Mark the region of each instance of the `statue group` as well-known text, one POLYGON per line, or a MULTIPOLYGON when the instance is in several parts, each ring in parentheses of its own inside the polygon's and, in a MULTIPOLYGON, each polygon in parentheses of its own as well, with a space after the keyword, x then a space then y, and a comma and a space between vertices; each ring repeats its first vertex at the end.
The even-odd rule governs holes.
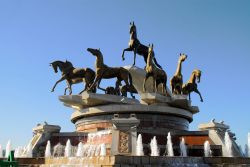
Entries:
MULTIPOLYGON (((61 61, 55 61, 49 64, 53 67, 55 73, 57 73, 59 68, 62 74, 61 78, 55 83, 51 91, 53 92, 58 83, 65 80, 67 84, 67 86, 64 91, 64 96, 69 89, 69 94, 72 95, 72 84, 81 83, 85 83, 85 87, 80 93, 80 94, 85 91, 96 93, 97 88, 103 91, 107 94, 109 94, 128 97, 127 96, 128 91, 133 99, 135 98, 134 93, 137 93, 137 91, 133 85, 133 80, 131 75, 128 70, 122 67, 110 67, 104 63, 103 55, 100 49, 87 48, 87 51, 96 57, 95 68, 95 72, 90 68, 75 68, 72 63, 66 60, 65 62, 61 61), (116 78, 116 82, 114 87, 110 86, 106 88, 99 87, 102 79, 109 79, 111 78, 116 78), (122 85, 122 81, 124 81, 125 85, 122 85)), ((133 67, 136 62, 136 54, 143 56, 146 66, 144 69, 146 73, 143 84, 143 92, 147 93, 146 86, 147 78, 152 77, 153 81, 153 92, 157 92, 160 84, 162 85, 161 95, 171 96, 166 92, 167 86, 167 73, 163 69, 158 63, 154 53, 153 44, 148 46, 141 44, 137 37, 136 26, 133 21, 130 25, 130 31, 129 29, 130 36, 129 47, 123 50, 122 57, 123 62, 125 59, 124 55, 126 51, 133 51, 134 55, 133 67)), ((195 92, 200 96, 200 100, 203 101, 202 97, 197 87, 196 80, 199 84, 201 75, 201 71, 197 69, 193 70, 190 78, 187 83, 183 84, 183 78, 181 70, 182 68, 182 63, 187 59, 187 55, 183 54, 180 54, 177 66, 177 69, 174 75, 170 80, 170 83, 172 94, 177 95, 188 95, 191 100, 190 93, 195 92)))

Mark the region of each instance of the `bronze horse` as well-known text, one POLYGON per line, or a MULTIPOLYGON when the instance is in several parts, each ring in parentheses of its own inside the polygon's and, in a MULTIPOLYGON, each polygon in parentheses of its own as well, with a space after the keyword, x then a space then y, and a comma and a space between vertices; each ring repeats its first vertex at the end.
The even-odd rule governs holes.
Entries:
POLYGON ((181 94, 182 90, 183 81, 182 70, 182 63, 187 59, 187 55, 183 54, 180 54, 178 61, 177 68, 175 73, 173 77, 171 78, 170 83, 172 91, 172 94, 181 94))
MULTIPOLYGON (((62 76, 54 85, 51 91, 52 92, 54 92, 54 90, 58 83, 59 83, 64 80, 66 80, 67 86, 65 89, 64 94, 65 96, 68 88, 70 96, 72 94, 72 90, 71 85, 74 84, 82 82, 83 82, 85 78, 85 86, 84 90, 80 92, 80 94, 84 91, 88 89, 92 84, 95 78, 95 73, 92 69, 88 68, 74 68, 71 62, 70 62, 66 60, 65 62, 61 61, 55 61, 49 64, 53 67, 55 73, 59 72, 58 71, 58 67, 61 72, 62 72, 62 76)), ((95 92, 96 91, 94 87, 91 92, 95 92)))
MULTIPOLYGON (((148 51, 148 47, 140 43, 140 42, 137 37, 137 32, 135 24, 130 22, 130 36, 129 47, 123 50, 122 56, 122 60, 126 60, 125 59, 124 55, 125 51, 133 51, 134 53, 134 60, 133 65, 135 65, 136 55, 136 53, 144 57, 145 64, 146 62, 147 64, 148 51)), ((158 67, 162 69, 162 68, 157 62, 154 56, 154 62, 158 67)))
POLYGON ((125 68, 121 67, 110 67, 105 64, 104 65, 103 56, 100 50, 101 49, 95 49, 89 48, 86 50, 93 54, 92 55, 96 57, 96 61, 95 65, 96 71, 96 77, 94 82, 90 88, 97 86, 97 88, 102 89, 100 90, 106 91, 106 89, 100 87, 100 83, 103 78, 105 79, 116 78, 117 78, 115 89, 116 90, 118 90, 120 85, 121 85, 121 81, 124 81, 127 87, 130 87, 132 84, 132 78, 129 72, 125 68))
POLYGON ((203 102, 203 99, 200 92, 199 91, 197 87, 196 78, 198 83, 200 82, 201 72, 200 70, 196 69, 194 70, 193 71, 190 77, 190 78, 186 84, 183 84, 182 89, 182 93, 186 95, 189 95, 189 100, 191 100, 190 94, 192 93, 190 92, 196 92, 200 97, 200 101, 203 102))
POLYGON ((153 43, 152 46, 149 45, 148 57, 146 67, 146 75, 144 79, 143 86, 143 92, 146 92, 146 88, 145 84, 147 80, 151 75, 153 79, 153 92, 156 92, 159 84, 163 84, 162 89, 162 93, 165 93, 166 89, 167 75, 165 71, 164 70, 157 67, 153 60, 155 55, 153 49, 153 43))

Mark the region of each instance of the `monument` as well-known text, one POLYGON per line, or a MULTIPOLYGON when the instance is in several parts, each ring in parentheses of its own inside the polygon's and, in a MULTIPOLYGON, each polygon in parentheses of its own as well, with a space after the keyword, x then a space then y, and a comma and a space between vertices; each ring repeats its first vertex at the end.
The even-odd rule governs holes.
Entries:
POLYGON ((200 96, 201 103, 203 99, 197 85, 200 81, 201 73, 200 69, 195 69, 187 83, 183 83, 182 70, 182 64, 188 57, 184 54, 180 54, 176 72, 170 81, 171 91, 167 88, 167 74, 161 66, 157 62, 152 45, 146 46, 140 43, 137 37, 135 22, 130 23, 130 38, 129 47, 123 50, 122 59, 125 60, 124 55, 125 51, 134 51, 134 61, 132 66, 118 67, 111 67, 104 63, 105 57, 100 49, 86 48, 91 55, 96 57, 95 70, 88 68, 77 69, 69 62, 56 61, 50 64, 57 74, 58 68, 62 71, 62 76, 55 84, 52 89, 53 92, 58 83, 65 80, 68 86, 64 91, 64 95, 59 96, 59 100, 67 107, 72 109, 71 121, 76 127, 75 131, 66 133, 60 132, 60 126, 54 125, 49 125, 46 123, 37 125, 33 130, 34 134, 30 142, 32 149, 33 157, 44 157, 46 151, 46 158, 39 161, 40 166, 46 167, 51 165, 58 166, 62 165, 75 166, 164 166, 205 166, 225 164, 250 164, 250 160, 246 158, 239 158, 224 159, 222 156, 227 156, 228 145, 224 137, 228 132, 228 139, 231 143, 232 156, 237 157, 241 157, 242 154, 235 140, 235 135, 230 131, 229 126, 221 122, 219 123, 214 120, 208 123, 199 125, 199 131, 189 131, 189 125, 193 120, 193 116, 199 112, 198 106, 193 106, 191 103, 190 93, 195 92, 200 96), (77 83, 85 83, 83 91, 78 94, 72 94, 71 85, 77 83), (101 88, 100 83, 103 78, 107 79, 112 78, 116 78, 116 82, 107 88, 101 88), (143 56, 146 64, 145 69, 135 66, 136 54, 143 56), (134 93, 138 94, 139 100, 135 98, 134 93), (68 88, 69 90, 69 95, 65 95, 68 88), (97 93, 97 89, 105 93, 97 93), (129 93, 131 97, 127 97, 129 93))

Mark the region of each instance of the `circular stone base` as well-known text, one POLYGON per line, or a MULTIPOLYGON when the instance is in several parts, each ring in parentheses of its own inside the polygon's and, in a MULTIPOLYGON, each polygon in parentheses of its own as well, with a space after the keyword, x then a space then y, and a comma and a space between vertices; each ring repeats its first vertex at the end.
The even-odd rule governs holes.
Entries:
POLYGON ((104 129, 108 129, 112 128, 112 120, 115 114, 119 114, 119 118, 129 118, 131 114, 136 114, 136 118, 140 120, 140 125, 139 123, 138 131, 145 132, 151 132, 156 129, 155 133, 164 131, 173 130, 188 130, 190 121, 191 123, 193 114, 187 110, 168 106, 150 105, 143 105, 139 104, 135 105, 120 105, 110 104, 106 105, 91 107, 84 109, 78 110, 73 113, 71 117, 71 121, 76 125, 76 131, 81 132, 87 132, 96 131, 104 129))

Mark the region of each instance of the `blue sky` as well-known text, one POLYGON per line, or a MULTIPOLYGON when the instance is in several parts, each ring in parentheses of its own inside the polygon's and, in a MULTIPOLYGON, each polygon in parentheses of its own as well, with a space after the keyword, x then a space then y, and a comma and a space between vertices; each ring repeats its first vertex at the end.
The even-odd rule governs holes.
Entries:
MULTIPOLYGON (((190 130, 197 130, 197 126, 201 123, 209 121, 213 118, 225 121, 237 135, 237 141, 241 144, 246 144, 247 134, 250 130, 249 120, 250 116, 249 106, 250 58, 250 1, 244 0, 239 1, 225 0, 211 0, 169 1, 165 0, 159 1, 136 1, 132 0, 122 1, 92 1, 76 0, 72 1, 64 0, 45 0, 41 1, 31 0, 0 0, 0 51, 1 63, 0 68, 1 74, 0 127, 0 144, 5 145, 8 139, 12 139, 13 146, 26 145, 32 136, 32 128, 38 123, 45 121, 62 126, 62 131, 74 131, 74 126, 70 121, 71 109, 67 108, 58 100, 58 96, 62 94, 65 86, 64 82, 57 87, 54 93, 49 92, 56 80, 60 78, 60 74, 55 74, 48 64, 55 60, 70 60, 75 67, 89 67, 93 68, 95 59, 85 49, 89 47, 100 48, 105 58, 105 63, 111 66, 122 66, 132 64, 132 53, 125 53, 126 61, 121 60, 122 50, 128 46, 129 34, 129 22, 134 20, 137 26, 138 37, 143 44, 154 43, 154 48, 157 59, 168 75, 168 82, 175 72, 179 53, 186 53, 188 58, 183 65, 183 72, 184 82, 188 80, 193 69, 198 68, 202 70, 201 82, 198 87, 204 98, 204 103, 200 103, 198 95, 192 94, 192 103, 200 107, 200 112, 194 116, 194 120, 190 125, 190 130)), ((138 56, 136 65, 143 68, 145 65, 142 57, 138 56)), ((82 84, 73 86, 73 92, 78 93, 82 88, 82 84)), ((108 85, 108 81, 102 81, 103 88, 108 85)))

